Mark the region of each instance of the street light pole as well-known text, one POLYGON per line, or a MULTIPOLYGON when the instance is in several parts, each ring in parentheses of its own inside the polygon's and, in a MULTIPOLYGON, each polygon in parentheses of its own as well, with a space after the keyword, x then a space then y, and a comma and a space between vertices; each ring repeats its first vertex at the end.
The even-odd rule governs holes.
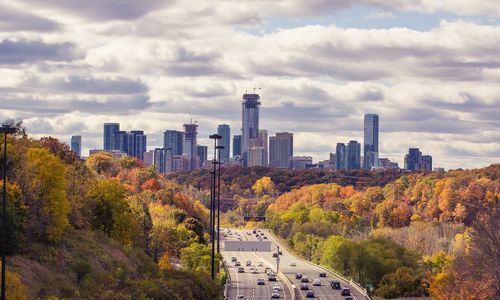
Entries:
POLYGON ((2 254, 1 283, 1 299, 4 300, 6 299, 6 214, 7 204, 6 206, 7 198, 6 199, 7 191, 6 187, 7 165, 7 133, 13 133, 17 130, 15 128, 4 125, 0 129, 0 133, 4 133, 4 144, 3 167, 3 191, 2 214, 2 241, 1 250, 2 254))
POLYGON ((221 150, 225 147, 220 145, 215 148, 218 150, 218 174, 217 195, 217 253, 220 253, 220 196, 221 176, 221 150))
POLYGON ((215 212, 216 190, 216 175, 217 153, 217 141, 223 137, 217 134, 213 134, 209 136, 210 139, 214 139, 214 158, 212 163, 213 165, 213 177, 211 191, 211 203, 210 207, 211 213, 211 229, 210 227, 211 233, 211 270, 212 280, 215 280, 215 212))

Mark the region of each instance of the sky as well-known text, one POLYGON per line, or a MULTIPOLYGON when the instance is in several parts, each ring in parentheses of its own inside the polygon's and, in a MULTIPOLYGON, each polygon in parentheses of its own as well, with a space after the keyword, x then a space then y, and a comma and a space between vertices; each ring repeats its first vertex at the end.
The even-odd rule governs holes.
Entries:
POLYGON ((72 135, 82 135, 83 156, 91 149, 103 149, 103 122, 120 122, 122 130, 144 130, 148 137, 148 149, 162 146, 162 132, 168 129, 182 130, 182 124, 197 121, 199 125, 199 144, 209 144, 208 136, 216 131, 217 124, 229 124, 233 134, 240 134, 242 93, 256 91, 262 95, 260 127, 272 134, 282 131, 294 132, 294 151, 296 155, 312 155, 315 161, 327 159, 337 143, 363 139, 363 117, 366 112, 380 115, 380 157, 387 157, 403 166, 404 155, 411 146, 433 156, 434 166, 448 169, 481 167, 500 162, 500 2, 495 0, 235 0, 92 0, 2 0, 0 4, 0 120, 10 119, 22 120, 32 137, 53 136, 68 144, 72 135))

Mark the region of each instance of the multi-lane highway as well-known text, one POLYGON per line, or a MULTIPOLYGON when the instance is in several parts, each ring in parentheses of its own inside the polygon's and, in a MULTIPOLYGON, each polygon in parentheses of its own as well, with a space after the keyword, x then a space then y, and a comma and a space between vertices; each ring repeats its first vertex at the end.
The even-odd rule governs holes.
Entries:
POLYGON ((252 233, 252 230, 237 230, 233 229, 230 236, 226 233, 226 239, 258 240, 257 236, 263 233, 266 239, 262 241, 271 241, 273 245, 271 252, 239 252, 223 251, 223 257, 229 267, 231 279, 231 283, 228 287, 227 299, 237 299, 238 296, 244 296, 244 299, 270 299, 273 283, 267 281, 267 275, 263 272, 265 267, 271 267, 275 273, 277 266, 276 259, 272 254, 277 252, 277 246, 282 253, 279 257, 279 268, 280 276, 278 276, 279 283, 282 287, 280 294, 280 299, 292 299, 292 295, 295 295, 295 299, 305 299, 307 295, 307 291, 313 291, 315 298, 320 299, 342 300, 347 297, 341 296, 341 290, 331 288, 330 281, 339 281, 343 288, 349 288, 353 299, 366 299, 361 292, 347 282, 338 278, 332 273, 327 271, 316 265, 303 261, 296 257, 279 244, 267 230, 263 230, 256 235, 252 233), (264 267, 258 267, 260 273, 256 274, 251 274, 249 268, 244 265, 248 259, 254 264, 261 261, 264 267), (296 279, 296 273, 300 273, 309 279, 309 283, 306 283, 309 290, 301 290, 301 279, 296 279), (237 273, 238 269, 231 260, 234 255, 245 269, 245 273, 237 273), (261 278, 265 280, 265 285, 257 286, 257 278, 261 278), (320 286, 316 286, 312 284, 314 279, 318 279, 322 282, 320 286), (326 273, 326 277, 320 277, 320 273, 326 273))

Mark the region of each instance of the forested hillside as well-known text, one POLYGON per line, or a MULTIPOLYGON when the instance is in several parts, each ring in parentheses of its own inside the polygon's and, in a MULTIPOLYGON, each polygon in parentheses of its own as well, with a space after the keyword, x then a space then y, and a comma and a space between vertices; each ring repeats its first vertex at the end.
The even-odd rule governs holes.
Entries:
POLYGON ((153 168, 144 166, 142 162, 130 157, 116 158, 106 152, 91 156, 86 162, 79 161, 68 146, 52 138, 32 139, 26 135, 21 124, 17 124, 20 133, 8 137, 8 224, 7 241, 8 299, 191 299, 215 299, 221 297, 221 277, 214 283, 210 278, 206 262, 209 256, 206 231, 208 212, 202 203, 186 194, 182 187, 159 176, 153 168))
POLYGON ((336 184, 323 184, 306 186, 282 195, 270 204, 266 212, 267 220, 266 225, 288 241, 294 250, 306 258, 330 267, 364 284, 373 284, 376 288, 376 294, 386 297, 432 295, 440 299, 468 299, 472 294, 482 299, 500 299, 500 285, 498 279, 500 275, 500 214, 499 205, 500 179, 500 165, 493 165, 483 169, 467 171, 451 171, 444 174, 435 173, 406 175, 382 187, 370 187, 359 191, 350 186, 340 186, 336 184))

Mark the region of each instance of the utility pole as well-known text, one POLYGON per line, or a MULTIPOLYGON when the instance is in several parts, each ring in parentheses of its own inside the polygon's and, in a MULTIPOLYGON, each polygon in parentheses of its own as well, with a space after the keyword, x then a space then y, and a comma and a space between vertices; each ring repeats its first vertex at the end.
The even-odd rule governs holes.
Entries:
POLYGON ((280 254, 279 247, 278 245, 277 248, 277 255, 278 253, 276 260, 277 268, 277 272, 276 272, 278 275, 279 271, 279 267, 280 259, 279 252, 280 254))
POLYGON ((216 185, 216 176, 217 154, 217 141, 223 137, 217 134, 213 134, 209 136, 210 139, 214 139, 214 156, 212 164, 213 164, 213 179, 211 182, 211 199, 210 210, 211 212, 210 216, 211 220, 210 224, 211 228, 210 227, 211 235, 211 270, 212 280, 215 280, 215 217, 216 185))
POLYGON ((217 253, 220 253, 220 197, 221 177, 221 155, 220 151, 225 148, 223 147, 225 146, 217 146, 216 148, 218 151, 218 174, 217 195, 217 253))

